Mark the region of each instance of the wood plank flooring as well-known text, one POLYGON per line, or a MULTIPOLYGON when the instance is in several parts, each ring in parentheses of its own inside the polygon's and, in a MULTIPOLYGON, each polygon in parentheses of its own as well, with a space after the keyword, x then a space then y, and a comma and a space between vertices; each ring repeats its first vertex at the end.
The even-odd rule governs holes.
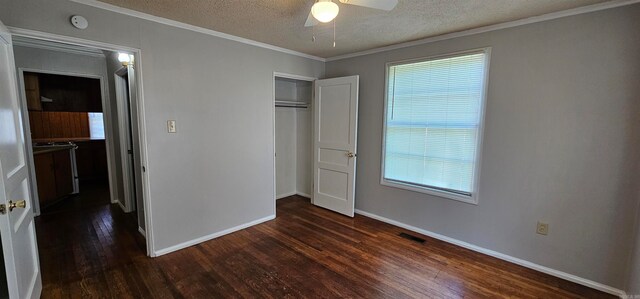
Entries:
POLYGON ((335 298, 343 297, 354 298, 614 298, 604 293, 483 255, 362 216, 348 218, 311 205, 306 198, 293 196, 277 201, 277 219, 179 251, 152 259, 144 255, 144 243, 131 217, 122 213, 119 207, 108 205, 79 206, 79 210, 38 217, 37 229, 44 287, 42 298, 77 298, 81 297, 112 298, 335 298), (426 239, 423 244, 397 236, 403 232, 426 239))

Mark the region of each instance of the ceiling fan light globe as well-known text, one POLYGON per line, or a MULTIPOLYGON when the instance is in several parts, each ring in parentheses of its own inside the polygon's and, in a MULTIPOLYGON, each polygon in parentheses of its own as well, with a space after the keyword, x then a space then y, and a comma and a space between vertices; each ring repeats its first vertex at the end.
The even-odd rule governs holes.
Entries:
POLYGON ((312 7, 311 12, 314 18, 316 18, 319 22, 326 23, 331 21, 338 15, 339 9, 338 5, 330 1, 321 1, 315 3, 312 7))

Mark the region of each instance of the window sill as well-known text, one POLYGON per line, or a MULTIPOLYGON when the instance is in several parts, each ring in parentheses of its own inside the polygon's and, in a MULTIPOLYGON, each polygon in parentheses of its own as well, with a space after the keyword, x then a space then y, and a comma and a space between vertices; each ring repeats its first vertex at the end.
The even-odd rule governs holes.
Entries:
POLYGON ((383 178, 380 183, 385 186, 417 192, 431 195, 436 196, 442 198, 458 201, 469 204, 477 205, 477 198, 475 193, 470 196, 463 195, 451 192, 425 187, 394 181, 387 180, 383 178))

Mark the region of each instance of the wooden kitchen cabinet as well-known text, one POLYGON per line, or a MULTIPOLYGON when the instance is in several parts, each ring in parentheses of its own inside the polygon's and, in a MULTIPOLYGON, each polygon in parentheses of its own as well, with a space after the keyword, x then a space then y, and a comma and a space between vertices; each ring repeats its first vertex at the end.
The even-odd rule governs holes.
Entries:
POLYGON ((76 142, 77 147, 76 154, 77 168, 80 181, 99 180, 108 179, 108 169, 106 157, 106 146, 104 140, 92 140, 90 141, 76 142))
POLYGON ((54 163, 54 169, 56 181, 56 196, 59 198, 67 195, 73 192, 73 177, 70 154, 69 150, 62 151, 52 152, 54 163))
POLYGON ((53 154, 39 154, 34 156, 34 163, 36 175, 38 193, 40 205, 43 206, 53 201, 57 198, 55 174, 53 154))
POLYGON ((40 87, 38 74, 32 73, 24 73, 25 94, 27 102, 27 106, 28 110, 33 110, 40 111, 42 110, 42 106, 40 94, 40 87))
POLYGON ((55 151, 42 153, 38 153, 34 155, 34 162, 40 206, 43 207, 63 197, 73 193, 73 173, 69 149, 55 151))

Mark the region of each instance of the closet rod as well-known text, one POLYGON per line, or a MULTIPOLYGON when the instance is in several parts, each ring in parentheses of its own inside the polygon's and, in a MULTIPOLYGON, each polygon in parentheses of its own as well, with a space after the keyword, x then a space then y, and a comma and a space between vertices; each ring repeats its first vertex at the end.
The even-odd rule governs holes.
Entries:
POLYGON ((292 108, 301 108, 305 109, 309 107, 306 105, 290 105, 280 104, 276 104, 275 107, 292 108))
POLYGON ((291 101, 286 101, 276 100, 275 102, 275 106, 278 107, 282 107, 301 108, 308 108, 308 103, 303 102, 291 101))

